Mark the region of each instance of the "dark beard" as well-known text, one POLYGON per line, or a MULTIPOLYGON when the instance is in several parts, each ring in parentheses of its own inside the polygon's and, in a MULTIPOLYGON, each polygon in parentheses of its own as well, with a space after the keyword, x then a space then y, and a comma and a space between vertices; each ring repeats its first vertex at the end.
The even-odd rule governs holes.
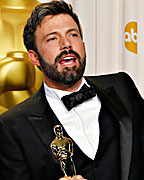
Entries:
POLYGON ((55 59, 55 63, 54 64, 50 64, 44 60, 40 54, 38 53, 37 53, 41 66, 41 68, 47 77, 51 79, 56 82, 63 84, 70 85, 74 84, 81 79, 82 75, 83 76, 86 64, 86 56, 85 54, 84 58, 80 58, 78 54, 74 51, 72 50, 68 51, 70 52, 64 51, 55 59), (59 60, 63 55, 67 55, 68 54, 73 54, 78 58, 79 62, 79 67, 77 70, 76 66, 69 67, 65 67, 62 72, 59 72, 58 70, 58 66, 59 60))

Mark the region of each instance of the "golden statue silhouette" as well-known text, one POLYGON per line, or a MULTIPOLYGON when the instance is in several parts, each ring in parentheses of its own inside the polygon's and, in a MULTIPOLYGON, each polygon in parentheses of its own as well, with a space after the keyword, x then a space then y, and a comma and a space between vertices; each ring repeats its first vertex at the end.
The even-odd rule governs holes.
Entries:
POLYGON ((0 113, 5 111, 32 95, 40 86, 42 82, 43 78, 42 72, 38 68, 31 64, 25 48, 23 44, 23 29, 27 19, 29 16, 34 6, 40 2, 33 0, 0 0, 0 35, 1 39, 0 44, 0 113))
POLYGON ((55 127, 54 125, 54 131, 56 135, 56 137, 53 141, 50 146, 53 153, 55 157, 59 160, 60 160, 60 165, 62 170, 64 174, 64 177, 67 178, 74 178, 76 174, 76 171, 74 163, 72 159, 73 151, 73 144, 71 139, 69 138, 64 137, 63 135, 63 131, 61 126, 60 125, 56 125, 55 127))

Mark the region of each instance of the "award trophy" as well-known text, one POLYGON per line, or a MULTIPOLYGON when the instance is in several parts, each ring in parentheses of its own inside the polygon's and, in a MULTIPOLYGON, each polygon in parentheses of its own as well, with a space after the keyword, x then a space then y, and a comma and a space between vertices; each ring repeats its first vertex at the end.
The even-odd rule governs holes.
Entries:
POLYGON ((76 171, 74 163, 72 159, 73 151, 73 144, 71 139, 63 136, 63 131, 61 126, 60 125, 56 125, 55 127, 54 125, 54 131, 56 135, 56 137, 52 142, 50 146, 53 154, 60 162, 61 169, 64 174, 64 177, 67 178, 74 178, 76 174, 76 171))

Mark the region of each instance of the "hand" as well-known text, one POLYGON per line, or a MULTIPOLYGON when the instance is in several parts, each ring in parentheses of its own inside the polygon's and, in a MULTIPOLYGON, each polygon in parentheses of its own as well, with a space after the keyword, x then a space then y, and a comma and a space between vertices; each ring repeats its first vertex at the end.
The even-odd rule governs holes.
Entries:
POLYGON ((77 175, 73 178, 61 178, 58 180, 75 180, 73 179, 78 180, 86 180, 88 179, 84 179, 81 175, 77 175))

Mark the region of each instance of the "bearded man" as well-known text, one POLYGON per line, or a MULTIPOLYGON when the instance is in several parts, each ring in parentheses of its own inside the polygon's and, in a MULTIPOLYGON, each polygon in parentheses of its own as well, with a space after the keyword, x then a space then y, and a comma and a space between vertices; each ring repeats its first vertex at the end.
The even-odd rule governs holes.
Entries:
POLYGON ((130 77, 125 73, 121 73, 100 76, 86 77, 83 76, 86 63, 86 53, 79 21, 71 6, 65 2, 56 0, 38 5, 33 11, 24 29, 24 43, 28 51, 29 57, 32 63, 39 67, 42 71, 44 76, 44 81, 39 91, 26 100, 0 116, 0 180, 60 180, 74 179, 64 177, 59 164, 59 161, 54 157, 50 147, 51 142, 56 138, 53 129, 55 125, 62 125, 64 136, 72 140, 74 149, 73 158, 77 174, 74 178, 78 180, 140 180, 144 179, 144 162, 143 158, 144 136, 143 124, 144 118, 144 102, 130 77))

